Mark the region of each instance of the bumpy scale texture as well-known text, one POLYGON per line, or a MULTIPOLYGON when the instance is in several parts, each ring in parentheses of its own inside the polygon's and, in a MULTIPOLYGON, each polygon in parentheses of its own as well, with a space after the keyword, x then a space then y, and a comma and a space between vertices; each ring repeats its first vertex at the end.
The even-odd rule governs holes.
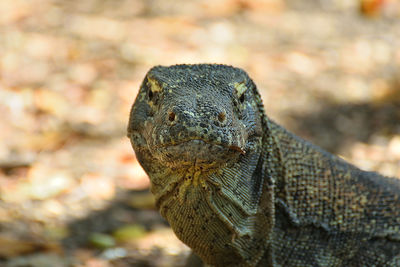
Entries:
POLYGON ((178 237, 191 248, 206 263, 213 266, 400 266, 400 180, 361 170, 292 134, 265 116, 262 101, 254 83, 243 70, 226 65, 201 64, 193 65, 156 66, 147 73, 131 111, 128 129, 128 135, 140 163, 151 179, 152 191, 156 199, 157 206, 178 237))

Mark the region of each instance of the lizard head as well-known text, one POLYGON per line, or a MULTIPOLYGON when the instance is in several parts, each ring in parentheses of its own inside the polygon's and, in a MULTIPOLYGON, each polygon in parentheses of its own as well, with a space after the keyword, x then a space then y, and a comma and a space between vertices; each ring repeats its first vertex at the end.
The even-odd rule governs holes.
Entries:
POLYGON ((266 225, 264 219, 259 221, 259 206, 264 180, 263 130, 267 124, 260 97, 253 82, 243 70, 224 65, 197 64, 199 65, 178 65, 166 67, 158 66, 151 69, 145 77, 131 111, 128 128, 128 134, 138 160, 151 179, 151 189, 161 214, 170 224, 179 238, 195 250, 197 254, 206 258, 205 262, 220 266, 232 264, 220 264, 227 257, 229 263, 238 262, 239 258, 245 258, 252 267, 260 258, 259 249, 255 250, 253 244, 263 248, 266 225), (204 222, 208 231, 203 227, 199 228, 204 222))
POLYGON ((215 169, 237 160, 241 155, 245 155, 251 149, 253 138, 262 136, 262 115, 260 115, 260 105, 261 101, 255 89, 255 85, 243 70, 229 66, 208 64, 176 65, 167 67, 159 66, 153 67, 146 75, 131 111, 128 129, 128 136, 131 140, 134 149, 141 164, 148 173, 151 169, 149 165, 158 163, 166 167, 183 169, 196 166, 202 169, 215 169))

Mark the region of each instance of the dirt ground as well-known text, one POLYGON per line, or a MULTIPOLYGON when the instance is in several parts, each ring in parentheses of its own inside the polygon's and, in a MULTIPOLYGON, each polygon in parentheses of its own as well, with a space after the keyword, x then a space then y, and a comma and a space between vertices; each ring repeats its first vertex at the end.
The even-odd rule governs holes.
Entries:
POLYGON ((129 111, 145 73, 151 66, 183 63, 223 63, 241 67, 249 73, 262 93, 268 115, 297 134, 367 170, 378 171, 389 176, 400 176, 400 4, 398 0, 373 1, 314 0, 310 1, 278 0, 89 0, 83 1, 59 0, 0 0, 0 266, 21 267, 36 267, 181 266, 190 250, 177 239, 155 209, 152 197, 148 192, 149 180, 138 164, 125 133, 129 111))

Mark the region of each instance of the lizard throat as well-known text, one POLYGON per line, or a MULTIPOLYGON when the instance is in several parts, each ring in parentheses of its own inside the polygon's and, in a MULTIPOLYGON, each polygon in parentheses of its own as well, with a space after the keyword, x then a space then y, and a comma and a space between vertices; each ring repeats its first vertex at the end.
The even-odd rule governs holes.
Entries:
MULTIPOLYGON (((178 237, 193 248, 195 252, 207 258, 212 257, 220 258, 226 254, 233 258, 233 263, 241 258, 247 258, 257 260, 259 256, 257 250, 250 250, 248 240, 257 240, 261 236, 268 233, 269 225, 264 225, 266 220, 259 218, 257 207, 261 197, 259 188, 261 188, 263 183, 252 178, 253 174, 258 177, 258 163, 260 156, 259 152, 253 152, 243 157, 236 163, 220 169, 216 172, 208 173, 194 166, 186 172, 174 173, 167 177, 163 177, 170 182, 158 192, 153 191, 157 199, 157 205, 163 217, 167 219, 178 237), (254 166, 251 168, 244 168, 244 166, 254 166), (208 228, 206 232, 204 227, 208 228)), ((262 238, 256 244, 263 247, 262 238)))

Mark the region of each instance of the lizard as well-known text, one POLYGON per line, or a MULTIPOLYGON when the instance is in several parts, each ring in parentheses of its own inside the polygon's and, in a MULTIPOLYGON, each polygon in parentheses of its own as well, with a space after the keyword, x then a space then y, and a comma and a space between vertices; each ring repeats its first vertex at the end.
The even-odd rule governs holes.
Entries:
POLYGON ((244 70, 232 66, 217 64, 181 64, 169 66, 156 66, 149 70, 144 79, 131 109, 127 134, 140 164, 149 176, 157 207, 162 215, 169 223, 177 237, 190 247, 209 266, 400 266, 400 180, 363 170, 297 136, 267 117, 261 97, 255 84, 244 70))

